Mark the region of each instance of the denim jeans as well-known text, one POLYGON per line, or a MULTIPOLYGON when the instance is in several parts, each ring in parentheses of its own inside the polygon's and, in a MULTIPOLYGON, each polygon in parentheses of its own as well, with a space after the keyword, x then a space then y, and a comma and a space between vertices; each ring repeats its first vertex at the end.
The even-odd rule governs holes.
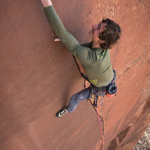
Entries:
POLYGON ((69 111, 67 112, 71 112, 70 113, 74 111, 76 108, 79 102, 80 102, 84 100, 88 100, 86 99, 92 98, 92 94, 96 93, 95 92, 95 90, 91 87, 93 86, 88 86, 90 87, 86 88, 83 90, 73 95, 70 100, 69 104, 66 109, 69 111))

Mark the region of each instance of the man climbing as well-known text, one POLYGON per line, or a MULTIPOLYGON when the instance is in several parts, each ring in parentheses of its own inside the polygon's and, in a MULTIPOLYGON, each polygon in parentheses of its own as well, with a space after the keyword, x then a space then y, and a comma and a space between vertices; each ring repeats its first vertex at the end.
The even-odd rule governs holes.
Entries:
POLYGON ((64 116, 67 112, 73 112, 76 108, 79 102, 86 99, 91 98, 93 93, 95 96, 95 92, 103 87, 107 87, 112 81, 114 77, 114 73, 111 65, 110 54, 110 50, 109 50, 118 40, 120 38, 121 30, 119 25, 113 21, 109 19, 103 19, 99 24, 95 25, 92 26, 92 30, 88 33, 92 40, 90 43, 83 44, 79 44, 79 42, 66 30, 56 12, 52 4, 51 0, 41 0, 42 4, 43 4, 45 13, 49 23, 59 39, 60 39, 67 48, 70 53, 78 59, 81 63, 85 71, 87 79, 88 79, 91 84, 89 87, 73 95, 71 98, 68 106, 61 109, 55 116, 60 117, 64 116))

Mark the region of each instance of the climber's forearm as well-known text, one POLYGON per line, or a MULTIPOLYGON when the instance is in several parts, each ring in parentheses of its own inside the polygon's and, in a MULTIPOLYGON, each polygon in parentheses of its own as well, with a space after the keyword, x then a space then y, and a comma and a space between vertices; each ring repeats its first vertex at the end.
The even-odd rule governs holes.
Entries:
MULTIPOLYGON (((76 56, 76 51, 80 46, 79 42, 75 39, 75 37, 68 32, 62 23, 53 6, 54 5, 46 6, 50 4, 44 4, 43 3, 44 7, 45 14, 50 25, 58 38, 60 38, 60 39, 71 53, 75 56, 76 56)), ((43 1, 47 1, 45 0, 40 0, 43 1)), ((46 0, 49 1, 50 3, 50 0, 46 0)))
POLYGON ((41 0, 42 3, 44 7, 47 7, 52 5, 52 4, 51 0, 41 0))

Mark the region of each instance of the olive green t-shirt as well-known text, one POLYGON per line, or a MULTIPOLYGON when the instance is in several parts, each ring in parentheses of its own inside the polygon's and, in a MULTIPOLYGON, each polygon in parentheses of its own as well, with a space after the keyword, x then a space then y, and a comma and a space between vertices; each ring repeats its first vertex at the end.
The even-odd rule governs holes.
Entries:
POLYGON ((110 54, 110 50, 103 50, 100 48, 92 48, 92 43, 90 42, 91 43, 80 44, 74 37, 74 36, 69 33, 63 25, 55 10, 53 6, 49 6, 44 8, 46 16, 50 25, 56 34, 67 48, 69 52, 77 58, 81 63, 89 80, 94 86, 98 87, 105 86, 109 84, 113 78, 113 70, 111 65, 110 54))

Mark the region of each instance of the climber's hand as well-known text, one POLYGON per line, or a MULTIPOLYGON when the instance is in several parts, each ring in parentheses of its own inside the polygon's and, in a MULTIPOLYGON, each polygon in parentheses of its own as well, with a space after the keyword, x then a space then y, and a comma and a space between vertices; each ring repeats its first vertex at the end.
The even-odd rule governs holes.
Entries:
POLYGON ((56 37, 54 40, 55 42, 62 41, 60 39, 56 37))
POLYGON ((41 0, 42 3, 44 7, 51 6, 52 4, 51 0, 41 0))

